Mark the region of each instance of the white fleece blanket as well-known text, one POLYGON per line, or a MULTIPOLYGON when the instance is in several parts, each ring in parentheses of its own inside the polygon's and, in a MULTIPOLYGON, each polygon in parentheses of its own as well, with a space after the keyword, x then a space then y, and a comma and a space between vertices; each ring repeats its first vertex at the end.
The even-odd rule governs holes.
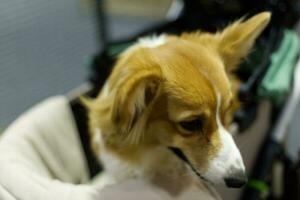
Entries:
MULTIPOLYGON (((62 96, 58 96, 49 99, 37 105, 17 119, 4 133, 0 139, 0 200, 92 200, 125 199, 173 199, 162 191, 152 187, 144 183, 139 184, 135 183, 119 187, 114 187, 100 191, 97 186, 89 183, 88 171, 84 155, 78 135, 73 117, 66 97, 62 96)), ((198 194, 192 198, 189 193, 189 199, 213 199, 204 193, 202 197, 198 194)), ((180 199, 186 199, 186 196, 180 199)))

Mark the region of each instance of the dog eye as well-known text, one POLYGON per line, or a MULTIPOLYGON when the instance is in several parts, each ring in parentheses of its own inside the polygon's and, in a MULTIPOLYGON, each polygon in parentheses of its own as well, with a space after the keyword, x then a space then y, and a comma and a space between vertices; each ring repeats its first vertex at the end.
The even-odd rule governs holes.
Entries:
POLYGON ((202 120, 198 118, 199 119, 195 119, 190 121, 185 121, 179 122, 179 125, 184 129, 190 132, 195 132, 202 131, 202 120))

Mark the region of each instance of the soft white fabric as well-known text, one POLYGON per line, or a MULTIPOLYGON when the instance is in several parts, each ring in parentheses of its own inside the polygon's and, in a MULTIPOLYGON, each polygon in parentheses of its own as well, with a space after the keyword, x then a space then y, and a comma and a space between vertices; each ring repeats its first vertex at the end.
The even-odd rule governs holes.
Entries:
POLYGON ((86 164, 80 142, 78 138, 72 115, 66 98, 62 96, 51 98, 37 105, 18 119, 5 131, 0 140, 0 198, 5 200, 14 199, 30 200, 53 199, 65 200, 86 199, 97 199, 97 190, 91 186, 75 185, 73 184, 86 183, 88 180, 88 173, 86 164))
POLYGON ((158 188, 153 187, 140 180, 130 180, 119 185, 104 189, 100 191, 96 185, 89 184, 86 162, 74 121, 68 102, 67 98, 63 96, 59 96, 48 99, 31 109, 16 120, 4 133, 0 139, 0 200, 97 200, 120 199, 129 199, 133 200, 149 198, 153 200, 190 199, 214 199, 210 196, 208 191, 204 191, 203 195, 195 194, 188 192, 177 198, 173 198, 165 192, 158 188))

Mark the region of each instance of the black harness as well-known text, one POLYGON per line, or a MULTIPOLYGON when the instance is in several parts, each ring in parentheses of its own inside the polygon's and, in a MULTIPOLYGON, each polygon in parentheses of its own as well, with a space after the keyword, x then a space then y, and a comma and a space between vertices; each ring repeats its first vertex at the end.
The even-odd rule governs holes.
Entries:
POLYGON ((77 130, 81 143, 82 148, 85 155, 86 160, 90 178, 92 178, 98 174, 99 172, 103 170, 102 166, 99 163, 96 157, 92 151, 91 148, 91 140, 90 135, 88 131, 88 122, 87 111, 86 109, 81 103, 78 99, 76 99, 72 101, 71 100, 70 105, 74 118, 77 128, 77 130))
POLYGON ((168 147, 175 155, 187 164, 198 177, 204 180, 206 179, 194 168, 194 167, 182 151, 178 148, 172 147, 168 147))

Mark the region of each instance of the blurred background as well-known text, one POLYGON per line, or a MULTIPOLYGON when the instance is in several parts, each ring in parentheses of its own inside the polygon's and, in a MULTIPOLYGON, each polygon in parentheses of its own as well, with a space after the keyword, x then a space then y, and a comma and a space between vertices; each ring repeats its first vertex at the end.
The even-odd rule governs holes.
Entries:
MULTIPOLYGON (((4 129, 13 120, 21 113, 36 103, 52 95, 63 94, 80 85, 86 80, 89 69, 89 63, 92 58, 102 47, 102 43, 98 36, 98 24, 96 10, 93 0, 55 0, 51 1, 43 0, 9 0, 11 1, 0 1, 0 121, 0 129, 4 129)), ((107 3, 107 19, 109 39, 115 40, 128 37, 163 19, 162 15, 168 7, 169 0, 160 1, 116 0, 109 0, 107 3)))
MULTIPOLYGON (((264 10, 275 11, 273 24, 276 30, 280 29, 280 35, 287 29, 299 34, 298 16, 300 12, 300 3, 296 0, 285 1, 281 0, 256 1, 220 0, 203 1, 157 0, 108 0, 104 1, 88 0, 11 0, 0 2, 0 133, 19 115, 35 104, 48 97, 55 95, 65 95, 88 80, 95 78, 93 64, 101 62, 106 50, 110 48, 112 40, 116 44, 128 44, 137 36, 152 32, 157 33, 166 30, 175 33, 197 27, 206 29, 210 31, 223 26, 232 20, 242 16, 264 10), (184 6, 184 2, 188 2, 191 15, 185 10, 184 20, 177 21, 184 6), (197 15, 195 9, 199 7, 203 8, 197 15), (214 20, 206 22, 208 14, 214 20), (192 21, 199 18, 199 24, 192 21), (198 7, 193 7, 191 2, 195 3, 198 7), (252 10, 246 10, 251 6, 252 10), (172 24, 175 20, 177 24, 172 24)), ((281 112, 288 103, 288 99, 281 100, 279 104, 263 97, 260 101, 252 97, 256 102, 251 101, 248 107, 236 118, 243 128, 242 132, 249 132, 239 137, 243 152, 249 151, 245 144, 251 142, 249 148, 252 153, 248 162, 253 164, 259 148, 251 148, 251 144, 264 144, 264 139, 256 140, 260 137, 253 136, 256 132, 262 139, 264 134, 271 130, 268 126, 276 127, 281 112), (244 116, 246 111, 250 116, 244 116)), ((293 101, 292 113, 286 122, 284 133, 288 132, 288 136, 284 140, 285 153, 287 157, 297 163, 300 143, 300 105, 299 101, 293 101)), ((264 46, 266 40, 272 37, 272 29, 267 32, 258 44, 264 46)), ((252 75, 253 70, 250 74, 239 73, 247 82, 252 75)), ((237 198, 240 193, 236 194, 229 192, 228 196, 237 198)), ((253 90, 248 88, 246 92, 253 94, 253 90)), ((284 96, 288 97, 291 91, 284 96)), ((271 57, 271 52, 266 56, 271 57)), ((257 73, 265 74, 261 71, 257 73)), ((258 80, 262 80, 262 76, 258 80)))

